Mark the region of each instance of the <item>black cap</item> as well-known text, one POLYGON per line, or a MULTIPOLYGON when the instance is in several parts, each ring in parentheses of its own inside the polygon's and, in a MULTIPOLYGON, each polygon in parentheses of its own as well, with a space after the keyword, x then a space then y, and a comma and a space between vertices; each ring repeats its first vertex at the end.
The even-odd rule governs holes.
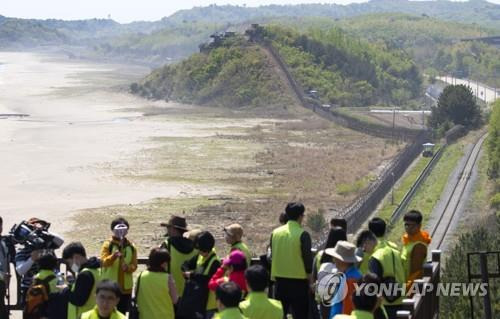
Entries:
POLYGON ((206 231, 202 231, 204 232, 199 233, 196 238, 195 241, 195 248, 199 250, 204 252, 208 252, 212 250, 215 244, 215 240, 213 236, 210 232, 206 231))
POLYGON ((285 211, 288 218, 292 220, 297 220, 300 216, 304 214, 305 210, 305 208, 303 204, 299 202, 291 202, 287 204, 285 211))

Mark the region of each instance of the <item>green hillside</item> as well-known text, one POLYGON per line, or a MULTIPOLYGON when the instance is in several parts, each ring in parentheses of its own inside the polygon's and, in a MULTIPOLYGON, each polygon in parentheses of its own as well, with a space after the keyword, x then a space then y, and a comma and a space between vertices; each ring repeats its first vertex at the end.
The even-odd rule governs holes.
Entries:
POLYGON ((28 46, 32 46, 56 44, 60 44, 70 40, 64 34, 54 29, 49 28, 40 23, 35 20, 10 19, 1 17, 0 22, 0 48, 11 47, 15 47, 20 48, 28 46))
POLYGON ((242 37, 236 36, 224 40, 219 47, 204 53, 197 53, 175 65, 168 65, 154 71, 139 84, 135 83, 131 86, 132 92, 148 98, 171 100, 202 105, 213 105, 231 107, 254 106, 265 106, 269 107, 289 104, 291 100, 285 93, 285 86, 275 74, 264 53, 259 47, 248 43, 242 37))
MULTIPOLYGON (((398 50, 394 51, 378 44, 370 44, 348 36, 339 29, 334 29, 327 31, 315 30, 303 35, 292 29, 277 27, 267 27, 258 29, 263 42, 268 42, 278 51, 297 81, 305 91, 316 90, 322 103, 330 103, 345 106, 364 106, 376 103, 390 103, 400 105, 421 95, 421 77, 417 68, 407 55, 398 50)), ((225 39, 222 45, 206 53, 198 53, 176 65, 169 65, 155 71, 142 82, 131 87, 133 92, 149 98, 173 100, 190 103, 232 106, 280 104, 289 93, 278 79, 275 68, 266 58, 264 50, 240 37, 225 39)))
POLYGON ((306 34, 276 26, 271 26, 263 29, 263 37, 272 43, 289 67, 296 79, 306 91, 313 90, 317 91, 322 102, 347 106, 365 106, 380 103, 401 105, 411 99, 418 97, 421 93, 421 77, 417 68, 408 55, 399 50, 391 50, 383 44, 372 44, 347 35, 342 30, 335 28, 328 30, 311 29, 306 34))
POLYGON ((361 16, 347 19, 335 20, 324 18, 312 18, 308 17, 291 19, 274 19, 274 24, 285 25, 303 32, 313 29, 317 29, 325 31, 334 27, 340 28, 351 36, 363 38, 371 43, 380 43, 394 50, 404 50, 424 72, 430 75, 445 74, 453 74, 459 77, 465 77, 475 79, 493 86, 500 87, 500 49, 480 42, 464 42, 460 39, 490 36, 500 33, 492 29, 480 28, 476 25, 471 25, 445 21, 425 16, 417 16, 404 14, 382 13, 361 16))

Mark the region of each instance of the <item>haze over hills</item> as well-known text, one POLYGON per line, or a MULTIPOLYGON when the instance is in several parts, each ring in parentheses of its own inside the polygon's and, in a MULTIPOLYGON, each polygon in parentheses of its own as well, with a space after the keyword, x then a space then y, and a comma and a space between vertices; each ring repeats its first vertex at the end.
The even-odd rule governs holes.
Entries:
MULTIPOLYGON (((479 58, 464 64, 451 56, 437 62, 437 53, 441 51, 441 56, 448 56, 451 47, 458 40, 465 37, 476 37, 500 34, 500 5, 480 0, 465 2, 435 1, 373 0, 367 3, 346 5, 324 4, 309 4, 280 6, 276 5, 262 6, 256 8, 226 5, 222 6, 213 5, 178 11, 172 15, 153 22, 144 21, 121 24, 109 19, 96 19, 69 21, 51 19, 45 20, 6 18, 0 15, 0 48, 21 49, 54 46, 74 57, 94 58, 139 63, 155 67, 184 58, 197 51, 199 44, 208 40, 211 34, 228 30, 243 31, 252 23, 285 25, 301 31, 313 28, 327 30, 333 27, 340 27, 348 34, 370 41, 382 41, 389 47, 407 50, 421 68, 432 68, 449 72, 459 69, 465 75, 465 69, 488 73, 491 65, 478 67, 485 60, 479 58)), ((460 47, 454 52, 464 52, 470 49, 460 47)), ((495 56, 495 52, 486 47, 479 50, 488 51, 495 56)), ((486 74, 487 81, 491 81, 492 75, 486 74)))
POLYGON ((195 33, 202 29, 206 35, 219 29, 221 25, 247 23, 255 20, 282 17, 325 17, 335 19, 341 19, 370 13, 397 12, 418 15, 424 15, 449 21, 454 21, 464 23, 475 23, 482 28, 494 28, 500 31, 500 5, 493 4, 485 1, 479 0, 464 2, 388 0, 373 0, 367 3, 346 5, 324 4, 310 4, 281 6, 277 5, 260 6, 256 8, 226 5, 222 6, 213 5, 206 7, 198 7, 188 10, 182 10, 160 20, 151 22, 144 21, 121 24, 109 19, 96 19, 69 21, 51 19, 45 20, 8 18, 0 16, 0 47, 13 47, 31 46, 50 44, 68 44, 93 42, 98 44, 113 37, 120 37, 127 35, 134 37, 147 35, 159 30, 176 33, 185 28, 194 28, 189 24, 194 24, 195 33), (39 40, 33 35, 26 35, 38 30, 42 35, 39 40))

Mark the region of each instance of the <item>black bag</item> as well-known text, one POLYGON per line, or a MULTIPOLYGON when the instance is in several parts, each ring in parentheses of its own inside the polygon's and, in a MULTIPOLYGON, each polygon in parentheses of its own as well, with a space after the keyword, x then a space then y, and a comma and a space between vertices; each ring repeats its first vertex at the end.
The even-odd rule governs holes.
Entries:
MULTIPOLYGON (((177 303, 176 318, 189 319, 203 319, 206 311, 206 307, 209 292, 208 285, 209 277, 199 273, 193 272, 188 280, 186 280, 183 294, 177 303)), ((215 256, 215 254, 204 262, 202 269, 206 269, 206 268, 215 256)))
POLYGON ((135 291, 134 296, 131 300, 131 303, 129 313, 129 319, 139 319, 140 317, 139 309, 137 304, 139 288, 140 288, 140 280, 142 273, 143 272, 141 272, 138 277, 135 291))
MULTIPOLYGON (((396 270, 394 253, 391 248, 393 266, 393 270, 394 276, 389 276, 382 278, 382 282, 387 285, 391 287, 393 287, 396 285, 400 285, 404 283, 398 283, 395 277, 396 273, 396 270)), ((400 298, 404 294, 399 290, 398 289, 396 294, 388 294, 384 293, 383 296, 390 304, 400 298)), ((394 289, 391 290, 394 291, 394 289)))

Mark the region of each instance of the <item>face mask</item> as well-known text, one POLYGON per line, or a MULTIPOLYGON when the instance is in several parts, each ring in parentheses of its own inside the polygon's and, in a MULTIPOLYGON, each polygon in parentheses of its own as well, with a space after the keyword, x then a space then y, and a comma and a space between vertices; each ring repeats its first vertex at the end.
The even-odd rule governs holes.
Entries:
POLYGON ((126 236, 128 232, 128 228, 127 226, 123 224, 118 224, 120 225, 116 225, 113 230, 113 233, 115 237, 122 239, 126 236))
POLYGON ((71 271, 76 274, 77 273, 78 273, 80 267, 77 263, 73 261, 72 265, 71 266, 71 271))

